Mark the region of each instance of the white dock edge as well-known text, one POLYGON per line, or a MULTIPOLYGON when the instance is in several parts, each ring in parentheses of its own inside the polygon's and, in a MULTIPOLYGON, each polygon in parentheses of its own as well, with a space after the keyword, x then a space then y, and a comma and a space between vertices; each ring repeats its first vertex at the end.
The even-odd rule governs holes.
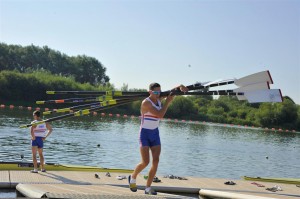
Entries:
POLYGON ((183 196, 173 194, 160 193, 156 196, 151 196, 144 194, 144 191, 140 190, 136 192, 132 192, 127 188, 118 187, 114 186, 102 185, 85 185, 63 184, 18 184, 16 188, 19 194, 28 198, 51 198, 56 199, 67 198, 82 199, 80 198, 99 199, 131 199, 152 199, 156 198, 163 199, 163 198, 168 199, 172 198, 173 199, 183 199, 187 197, 183 196))
POLYGON ((11 188, 11 184, 9 175, 9 171, 0 171, 0 188, 11 188))
MULTIPOLYGON (((154 186, 150 186, 156 191, 161 192, 167 192, 177 194, 175 193, 192 194, 199 194, 200 188, 184 187, 166 186, 158 186, 152 185, 154 186)), ((128 185, 112 184, 105 184, 108 185, 112 186, 128 188, 128 185)), ((145 190, 146 186, 139 185, 136 187, 140 190, 145 190)))
POLYGON ((16 186, 16 190, 20 192, 21 193, 26 197, 31 198, 40 198, 45 197, 46 192, 43 191, 38 189, 33 190, 32 188, 32 184, 19 184, 16 186))
POLYGON ((266 197, 250 195, 235 193, 231 192, 208 190, 202 189, 199 191, 199 195, 202 196, 209 197, 213 197, 225 199, 276 199, 278 198, 270 197, 266 197))

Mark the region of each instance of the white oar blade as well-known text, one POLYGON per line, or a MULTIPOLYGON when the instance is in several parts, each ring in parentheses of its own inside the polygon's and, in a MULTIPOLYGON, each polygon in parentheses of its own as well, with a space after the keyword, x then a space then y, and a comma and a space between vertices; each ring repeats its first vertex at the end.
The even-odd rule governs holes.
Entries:
POLYGON ((259 83, 251 84, 240 87, 233 90, 235 92, 243 92, 247 91, 260 90, 270 89, 269 83, 267 82, 261 82, 259 83))
POLYGON ((249 102, 250 103, 267 102, 281 102, 283 101, 281 91, 280 89, 266 89, 262 90, 258 90, 248 91, 244 92, 244 95, 249 102))
POLYGON ((237 95, 238 100, 247 100, 247 98, 243 95, 237 95))
POLYGON ((202 85, 206 87, 212 87, 225 85, 234 83, 235 85, 240 87, 263 82, 268 82, 269 84, 273 84, 273 81, 270 73, 267 69, 267 71, 264 71, 253 74, 243 77, 239 79, 235 79, 217 80, 213 81, 203 84, 202 85))
POLYGON ((235 85, 240 86, 244 86, 256 83, 263 82, 268 82, 269 84, 273 84, 273 81, 270 73, 268 70, 266 71, 259 72, 251 75, 249 75, 239 79, 235 80, 235 85))
MULTIPOLYGON (((262 83, 257 83, 248 85, 241 87, 238 88, 233 90, 233 92, 243 92, 257 90, 261 90, 270 89, 269 83, 267 82, 260 82, 262 83)), ((247 100, 247 98, 243 95, 239 95, 237 96, 238 100, 247 100)))

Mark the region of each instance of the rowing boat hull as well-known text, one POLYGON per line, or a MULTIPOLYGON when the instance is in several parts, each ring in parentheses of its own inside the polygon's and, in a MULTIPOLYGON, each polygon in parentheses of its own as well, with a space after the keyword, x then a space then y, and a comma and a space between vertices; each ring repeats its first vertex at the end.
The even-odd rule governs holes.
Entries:
MULTIPOLYGON (((124 169, 110 168, 106 168, 91 166, 72 165, 64 164, 46 163, 45 166, 46 170, 51 171, 79 171, 98 172, 108 172, 127 173, 132 173, 133 171, 134 170, 124 169)), ((7 170, 32 170, 33 168, 33 163, 31 162, 24 162, 20 161, 18 162, 0 162, 0 171, 7 170)))
POLYGON ((300 179, 298 178, 271 178, 261 177, 257 177, 243 176, 243 179, 248 180, 255 181, 272 182, 278 183, 293 184, 300 184, 300 179))

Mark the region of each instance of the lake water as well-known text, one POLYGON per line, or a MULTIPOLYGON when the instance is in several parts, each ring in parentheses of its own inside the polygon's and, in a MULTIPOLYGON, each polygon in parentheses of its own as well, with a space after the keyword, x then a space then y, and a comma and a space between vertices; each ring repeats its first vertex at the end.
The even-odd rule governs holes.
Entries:
MULTIPOLYGON (((249 129, 242 127, 225 127, 221 125, 217 125, 187 122, 178 122, 172 121, 162 121, 160 125, 160 131, 162 146, 162 150, 158 172, 158 175, 168 175, 205 177, 216 178, 238 179, 245 175, 252 176, 300 178, 300 133, 272 132, 259 129, 249 129)), ((140 161, 138 138, 140 121, 137 117, 133 118, 103 117, 99 116, 87 116, 52 122, 54 131, 45 143, 44 151, 46 162, 86 165, 114 168, 134 169, 135 165, 140 161)), ((14 109, 0 108, 0 160, 4 161, 15 160, 20 160, 20 155, 24 155, 26 159, 31 159, 30 133, 28 129, 17 128, 21 125, 30 123, 32 119, 32 111, 14 109)), ((148 167, 141 174, 146 174, 148 167)))

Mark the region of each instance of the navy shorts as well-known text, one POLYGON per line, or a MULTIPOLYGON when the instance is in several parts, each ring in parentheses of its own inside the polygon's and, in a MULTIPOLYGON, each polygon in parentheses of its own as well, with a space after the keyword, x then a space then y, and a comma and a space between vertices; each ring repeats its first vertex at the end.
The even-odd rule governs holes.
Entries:
POLYGON ((140 144, 140 147, 148 146, 150 147, 154 146, 161 145, 160 139, 159 132, 158 128, 151 130, 153 129, 146 129, 142 128, 140 131, 140 136, 139 140, 140 144))
POLYGON ((33 146, 37 146, 39 148, 43 148, 43 137, 35 137, 35 140, 31 140, 31 145, 33 146))

